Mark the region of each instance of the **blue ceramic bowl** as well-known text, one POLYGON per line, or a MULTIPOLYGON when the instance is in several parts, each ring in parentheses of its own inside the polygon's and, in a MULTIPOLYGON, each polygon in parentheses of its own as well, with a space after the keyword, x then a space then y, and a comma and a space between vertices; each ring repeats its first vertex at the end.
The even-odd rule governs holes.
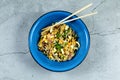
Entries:
MULTIPOLYGON (((42 29, 49 25, 51 25, 53 23, 57 22, 70 15, 72 13, 65 11, 51 11, 53 12, 49 12, 45 14, 39 18, 38 19, 33 25, 30 31, 29 36, 29 48, 32 56, 37 63, 41 66, 49 70, 59 72, 67 71, 72 69, 79 65, 85 58, 88 52, 90 44, 90 38, 89 33, 87 29, 85 24, 84 24, 82 20, 79 20, 81 19, 68 23, 67 23, 76 33, 78 36, 78 40, 81 46, 80 47, 76 52, 75 54, 76 54, 71 60, 63 62, 59 62, 50 60, 40 51, 38 50, 38 46, 37 46, 40 36, 42 29)), ((74 18, 78 16, 76 16, 71 17, 74 18)))

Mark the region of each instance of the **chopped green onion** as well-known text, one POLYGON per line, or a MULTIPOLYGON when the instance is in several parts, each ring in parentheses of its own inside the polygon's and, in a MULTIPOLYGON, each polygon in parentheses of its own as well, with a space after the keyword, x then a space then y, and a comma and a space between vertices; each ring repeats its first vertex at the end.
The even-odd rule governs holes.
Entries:
POLYGON ((55 47, 58 51, 62 51, 60 50, 64 47, 62 45, 57 42, 55 43, 55 47))
POLYGON ((62 36, 59 31, 56 35, 57 38, 60 38, 62 36))

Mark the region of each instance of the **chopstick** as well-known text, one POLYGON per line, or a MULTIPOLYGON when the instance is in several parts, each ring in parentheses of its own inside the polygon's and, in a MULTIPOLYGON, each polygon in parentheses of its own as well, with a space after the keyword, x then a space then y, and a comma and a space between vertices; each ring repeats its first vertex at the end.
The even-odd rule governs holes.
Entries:
POLYGON ((97 14, 97 12, 94 12, 87 14, 79 17, 68 20, 61 23, 60 24, 68 23, 69 22, 79 19, 83 18, 97 14))
POLYGON ((60 24, 71 17, 79 13, 93 5, 92 3, 91 3, 87 5, 75 12, 69 16, 65 18, 57 23, 51 26, 50 32, 52 32, 53 27, 59 24, 60 24))
MULTIPOLYGON (((53 27, 59 24, 60 24, 71 17, 79 13, 93 5, 91 2, 90 4, 89 4, 78 10, 69 16, 60 21, 55 24, 49 27, 51 27, 51 31, 53 27)), ((50 28, 48 27, 43 29, 41 30, 44 30, 50 28)))
POLYGON ((69 16, 65 18, 57 23, 56 24, 62 23, 63 22, 73 16, 79 13, 93 5, 92 3, 91 3, 87 5, 75 12, 69 16))
POLYGON ((47 27, 41 30, 49 30, 49 28, 51 33, 53 31, 53 27, 57 25, 67 23, 78 19, 83 18, 94 15, 95 14, 97 14, 97 12, 93 12, 89 14, 84 15, 79 17, 68 20, 69 18, 79 13, 93 5, 92 3, 91 3, 87 5, 77 11, 65 18, 51 26, 47 27))

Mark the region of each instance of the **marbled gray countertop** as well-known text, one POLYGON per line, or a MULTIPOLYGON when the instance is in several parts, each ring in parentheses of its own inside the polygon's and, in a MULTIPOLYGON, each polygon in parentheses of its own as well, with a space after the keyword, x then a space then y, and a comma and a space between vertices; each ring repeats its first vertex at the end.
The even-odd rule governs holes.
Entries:
POLYGON ((120 20, 120 1, 118 0, 0 0, 0 80, 53 80, 120 80, 120 24, 119 26, 120 20), (98 14, 94 16, 85 18, 83 20, 86 24, 89 30, 91 38, 91 44, 90 49, 88 55, 81 65, 80 65, 76 68, 70 71, 60 73, 58 72, 52 72, 44 69, 39 66, 32 58, 29 52, 28 45, 28 34, 31 27, 34 22, 38 17, 47 12, 55 10, 64 10, 72 12, 74 12, 85 5, 90 3, 93 2, 94 6, 78 15, 80 15, 93 11, 98 11, 98 14))

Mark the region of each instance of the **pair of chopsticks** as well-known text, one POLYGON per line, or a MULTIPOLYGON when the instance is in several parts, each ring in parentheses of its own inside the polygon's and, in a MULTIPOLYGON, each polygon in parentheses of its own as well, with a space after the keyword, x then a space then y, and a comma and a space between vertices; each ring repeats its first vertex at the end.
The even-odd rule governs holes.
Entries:
POLYGON ((70 15, 71 15, 58 22, 58 23, 56 23, 56 26, 57 24, 67 23, 81 18, 85 18, 85 17, 91 16, 91 15, 97 14, 97 12, 93 12, 89 14, 84 15, 77 18, 71 19, 70 20, 67 20, 68 19, 73 16, 83 11, 84 10, 90 7, 90 6, 94 5, 91 3, 85 6, 79 10, 70 15), (67 21, 66 20, 67 20, 67 21))
POLYGON ((69 16, 56 23, 57 23, 49 27, 43 29, 43 31, 44 29, 50 29, 50 32, 52 32, 53 27, 57 25, 64 24, 64 23, 67 23, 72 21, 74 21, 81 18, 83 18, 97 14, 97 12, 94 12, 75 18, 72 19, 69 19, 70 18, 75 15, 90 7, 90 6, 92 6, 93 4, 91 3, 85 6, 79 10, 75 12, 69 16), (69 19, 69 20, 68 19, 69 19))

